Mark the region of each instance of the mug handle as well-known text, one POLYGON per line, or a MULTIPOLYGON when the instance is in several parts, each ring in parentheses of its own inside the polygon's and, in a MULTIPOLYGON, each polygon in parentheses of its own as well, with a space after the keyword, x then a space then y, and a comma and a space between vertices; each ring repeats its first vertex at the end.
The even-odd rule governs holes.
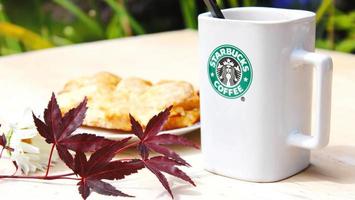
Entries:
POLYGON ((304 64, 313 66, 315 71, 316 87, 316 96, 315 123, 314 132, 312 134, 313 136, 304 134, 298 131, 292 132, 288 138, 288 143, 295 146, 308 149, 318 149, 323 147, 327 145, 329 141, 330 129, 331 107, 331 98, 332 76, 332 71, 333 67, 332 60, 329 56, 321 54, 306 51, 302 50, 297 50, 293 52, 291 58, 292 62, 300 64, 304 64))

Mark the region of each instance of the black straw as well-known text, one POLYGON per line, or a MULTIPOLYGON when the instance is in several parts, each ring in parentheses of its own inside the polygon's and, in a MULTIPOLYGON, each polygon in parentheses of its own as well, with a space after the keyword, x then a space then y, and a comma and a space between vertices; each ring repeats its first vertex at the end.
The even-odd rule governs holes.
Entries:
POLYGON ((213 17, 218 18, 224 19, 225 18, 222 12, 221 11, 221 10, 215 1, 216 0, 204 0, 205 3, 208 9, 211 13, 213 17))

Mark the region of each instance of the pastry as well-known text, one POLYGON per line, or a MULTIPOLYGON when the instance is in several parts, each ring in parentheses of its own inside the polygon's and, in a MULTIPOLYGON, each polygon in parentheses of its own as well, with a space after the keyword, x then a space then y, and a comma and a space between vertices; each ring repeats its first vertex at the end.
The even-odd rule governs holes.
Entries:
POLYGON ((134 77, 122 79, 116 75, 106 72, 101 72, 89 77, 82 77, 68 82, 59 94, 58 99, 59 104, 63 113, 78 105, 86 95, 88 99, 88 110, 83 124, 87 126, 109 129, 114 129, 126 131, 131 131, 129 116, 130 113, 142 126, 146 126, 149 120, 155 115, 162 111, 169 106, 173 105, 170 115, 164 129, 167 130, 190 126, 198 122, 200 117, 199 110, 199 96, 190 83, 183 81, 163 81, 153 84, 149 81, 134 77))

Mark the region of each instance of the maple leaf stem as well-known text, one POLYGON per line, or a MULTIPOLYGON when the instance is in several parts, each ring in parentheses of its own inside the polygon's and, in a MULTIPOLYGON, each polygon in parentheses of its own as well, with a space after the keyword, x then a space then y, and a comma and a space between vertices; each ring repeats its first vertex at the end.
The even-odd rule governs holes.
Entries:
POLYGON ((40 177, 34 176, 0 176, 0 178, 4 178, 21 179, 32 179, 49 180, 61 179, 74 180, 81 180, 78 178, 65 177, 49 176, 45 177, 43 176, 38 176, 40 177))
POLYGON ((51 148, 50 155, 49 156, 46 172, 45 177, 48 177, 50 167, 53 153, 55 145, 54 143, 51 148))
POLYGON ((65 176, 72 175, 74 174, 72 173, 68 174, 59 175, 51 176, 22 176, 6 175, 0 175, 0 180, 1 178, 12 179, 32 179, 49 180, 61 179, 72 180, 80 180, 79 178, 67 177, 65 176))
POLYGON ((131 147, 136 146, 139 144, 139 141, 133 143, 126 145, 128 146, 125 146, 117 151, 116 154, 117 154, 126 150, 131 147))
POLYGON ((63 177, 75 175, 75 173, 68 173, 66 174, 56 175, 54 176, 59 176, 63 177))

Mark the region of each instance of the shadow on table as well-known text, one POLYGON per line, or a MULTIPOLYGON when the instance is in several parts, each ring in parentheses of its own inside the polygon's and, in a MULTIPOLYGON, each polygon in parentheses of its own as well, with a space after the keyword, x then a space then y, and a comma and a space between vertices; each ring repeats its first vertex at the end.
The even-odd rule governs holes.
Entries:
POLYGON ((327 181, 334 182, 342 184, 355 184, 355 146, 330 146, 326 148, 312 153, 311 160, 311 165, 306 169, 298 174, 294 176, 284 180, 283 182, 300 182, 323 181, 327 181))
MULTIPOLYGON (((201 153, 199 149, 197 149, 189 147, 178 145, 173 145, 169 146, 171 147, 180 154, 184 156, 188 155, 201 153)), ((186 138, 190 141, 198 145, 200 145, 200 130, 196 130, 187 134, 183 135, 182 136, 186 138)))
MULTIPOLYGON (((191 198, 197 196, 201 196, 201 193, 197 191, 196 191, 195 187, 190 186, 192 185, 185 184, 184 185, 176 186, 171 188, 174 196, 174 200, 178 200, 185 199, 189 197, 191 198)), ((157 197, 157 199, 159 199, 166 195, 167 199, 170 198, 170 197, 166 191, 162 191, 157 197)))
MULTIPOLYGON (((303 171, 289 178, 282 181, 283 182, 300 182, 323 181, 328 181, 337 183, 342 184, 355 184, 355 146, 347 146, 344 145, 340 146, 329 146, 323 149, 312 152, 311 161, 311 165, 303 171)), ((174 146, 173 148, 182 155, 197 154, 201 153, 200 150, 193 149, 188 147, 174 146)), ((196 144, 200 144, 200 131, 198 130, 185 135, 183 135, 191 141, 195 142, 196 144)))

